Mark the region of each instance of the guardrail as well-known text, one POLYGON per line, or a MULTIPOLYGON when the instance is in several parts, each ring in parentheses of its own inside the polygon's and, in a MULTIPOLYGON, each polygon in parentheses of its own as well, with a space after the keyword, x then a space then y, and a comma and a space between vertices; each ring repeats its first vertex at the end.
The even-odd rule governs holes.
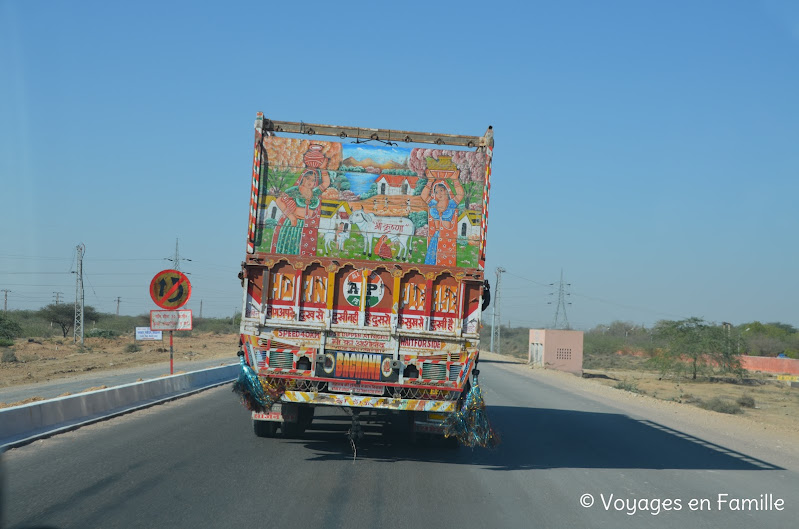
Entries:
POLYGON ((118 415, 178 398, 212 387, 230 382, 238 376, 239 364, 218 367, 128 384, 100 390, 21 405, 0 410, 0 448, 9 448, 23 445, 38 439, 73 429, 118 415))

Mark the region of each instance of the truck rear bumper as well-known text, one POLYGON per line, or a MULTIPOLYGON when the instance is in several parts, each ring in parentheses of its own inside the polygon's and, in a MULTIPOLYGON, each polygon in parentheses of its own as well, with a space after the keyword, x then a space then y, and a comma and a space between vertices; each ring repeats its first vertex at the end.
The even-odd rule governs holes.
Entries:
POLYGON ((293 391, 287 391, 281 395, 281 402, 289 402, 303 404, 334 406, 409 411, 419 411, 449 413, 454 412, 457 408, 457 401, 424 400, 418 399, 406 399, 385 397, 324 393, 293 391))

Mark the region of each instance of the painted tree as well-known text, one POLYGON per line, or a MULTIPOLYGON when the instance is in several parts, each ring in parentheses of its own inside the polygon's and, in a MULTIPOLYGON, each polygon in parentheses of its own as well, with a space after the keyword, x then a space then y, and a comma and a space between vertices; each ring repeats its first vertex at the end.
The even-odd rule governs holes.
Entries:
POLYGON ((340 171, 336 172, 334 171, 330 171, 331 179, 331 186, 341 191, 350 190, 351 186, 349 181, 346 177, 344 173, 340 171))

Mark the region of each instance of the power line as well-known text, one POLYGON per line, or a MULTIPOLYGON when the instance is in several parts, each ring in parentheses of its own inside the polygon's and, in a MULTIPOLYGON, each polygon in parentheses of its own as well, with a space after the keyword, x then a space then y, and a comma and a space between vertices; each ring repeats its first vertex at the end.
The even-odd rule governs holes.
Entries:
POLYGON ((531 279, 506 271, 507 274, 514 277, 521 279, 542 287, 548 288, 551 284, 540 283, 540 282, 531 279))

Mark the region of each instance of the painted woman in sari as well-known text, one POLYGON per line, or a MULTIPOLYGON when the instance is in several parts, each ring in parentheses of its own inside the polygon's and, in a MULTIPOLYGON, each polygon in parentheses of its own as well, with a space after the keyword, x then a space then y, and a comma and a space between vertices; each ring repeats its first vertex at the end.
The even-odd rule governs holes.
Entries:
POLYGON ((271 251, 276 253, 305 256, 316 256, 318 231, 320 218, 321 195, 330 186, 330 177, 328 171, 317 169, 322 165, 310 156, 318 156, 312 145, 304 159, 306 165, 314 168, 306 169, 299 178, 294 186, 289 188, 278 197, 276 204, 283 214, 274 232, 271 251))
POLYGON ((421 192, 420 196, 429 205, 428 234, 428 245, 425 264, 449 266, 456 266, 457 216, 458 205, 464 196, 464 191, 459 179, 454 179, 455 197, 453 198, 449 188, 444 180, 430 181, 421 192))

